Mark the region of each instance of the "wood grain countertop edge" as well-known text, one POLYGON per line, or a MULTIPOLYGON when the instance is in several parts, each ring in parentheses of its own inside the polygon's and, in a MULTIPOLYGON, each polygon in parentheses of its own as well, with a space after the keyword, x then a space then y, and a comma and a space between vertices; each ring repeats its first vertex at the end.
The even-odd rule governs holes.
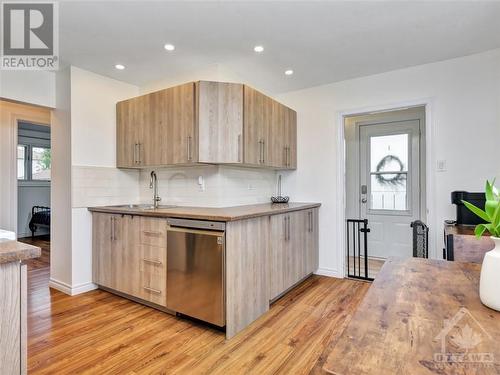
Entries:
POLYGON ((41 256, 41 248, 27 244, 14 240, 6 240, 0 239, 0 264, 8 263, 17 261, 21 261, 29 259, 36 258, 41 256))
POLYGON ((92 212, 111 213, 127 215, 172 218, 181 218, 207 220, 228 222, 249 219, 264 216, 274 215, 320 207, 322 203, 312 203, 292 202, 287 204, 262 204, 262 210, 256 212, 255 208, 261 205, 248 205, 225 207, 215 208, 217 207, 202 207, 178 206, 170 208, 153 210, 154 209, 143 209, 125 208, 113 206, 89 207, 88 210, 92 212), (226 212, 233 210, 238 211, 243 210, 248 207, 248 213, 231 214, 226 212), (202 211, 213 211, 210 213, 202 211))

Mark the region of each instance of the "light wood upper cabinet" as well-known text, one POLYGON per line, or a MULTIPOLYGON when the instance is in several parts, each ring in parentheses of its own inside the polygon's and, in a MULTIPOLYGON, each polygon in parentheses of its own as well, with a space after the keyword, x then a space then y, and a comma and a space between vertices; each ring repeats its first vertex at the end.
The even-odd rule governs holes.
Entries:
POLYGON ((296 115, 294 111, 252 88, 241 84, 201 81, 184 84, 117 103, 117 166, 123 168, 139 168, 200 163, 244 165, 281 169, 296 169, 296 115))
POLYGON ((161 147, 161 165, 190 164, 198 162, 198 147, 197 128, 195 125, 195 83, 188 83, 163 90, 162 89, 164 103, 165 107, 161 115, 163 118, 160 135, 161 147))
POLYGON ((242 163, 243 157, 243 84, 200 81, 197 85, 198 109, 199 139, 199 162, 208 163, 220 163, 235 164, 242 163))
POLYGON ((265 117, 265 113, 266 97, 258 91, 244 85, 244 163, 248 165, 263 165, 265 160, 265 141, 267 137, 267 133, 265 117))

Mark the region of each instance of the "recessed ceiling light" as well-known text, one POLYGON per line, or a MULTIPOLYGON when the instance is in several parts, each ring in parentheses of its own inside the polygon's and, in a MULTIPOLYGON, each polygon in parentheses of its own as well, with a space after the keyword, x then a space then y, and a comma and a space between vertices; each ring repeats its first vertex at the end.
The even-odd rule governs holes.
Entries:
POLYGON ((125 66, 121 64, 117 64, 116 63, 115 68, 119 70, 124 70, 125 68, 125 66))
POLYGON ((294 74, 294 71, 291 69, 289 69, 285 71, 285 75, 288 75, 289 76, 294 74))
POLYGON ((165 44, 164 47, 167 51, 171 51, 175 50, 175 46, 172 44, 165 44))
POLYGON ((264 51, 264 47, 260 45, 258 45, 254 47, 254 51, 258 53, 260 53, 264 51))

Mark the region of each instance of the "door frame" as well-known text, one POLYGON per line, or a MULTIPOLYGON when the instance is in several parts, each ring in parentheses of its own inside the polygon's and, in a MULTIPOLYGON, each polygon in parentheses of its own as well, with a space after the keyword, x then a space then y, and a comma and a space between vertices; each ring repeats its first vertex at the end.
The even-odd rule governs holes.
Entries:
POLYGON ((435 127, 432 116, 434 104, 434 98, 424 98, 422 99, 410 100, 396 103, 338 111, 336 116, 337 128, 337 148, 336 152, 337 164, 337 174, 336 199, 341 198, 342 206, 337 212, 337 231, 338 235, 337 240, 337 263, 342 266, 342 270, 338 273, 343 277, 347 276, 345 249, 346 245, 345 223, 346 217, 346 168, 346 147, 345 130, 344 126, 346 117, 358 115, 374 114, 378 112, 387 112, 414 107, 425 107, 425 119, 423 133, 425 137, 425 156, 423 160, 425 165, 425 202, 421 202, 423 209, 421 214, 422 220, 428 224, 429 228, 429 258, 438 259, 439 237, 437 227, 437 221, 435 209, 436 194, 435 179, 431 178, 434 171, 433 167, 435 163, 434 149, 435 127))

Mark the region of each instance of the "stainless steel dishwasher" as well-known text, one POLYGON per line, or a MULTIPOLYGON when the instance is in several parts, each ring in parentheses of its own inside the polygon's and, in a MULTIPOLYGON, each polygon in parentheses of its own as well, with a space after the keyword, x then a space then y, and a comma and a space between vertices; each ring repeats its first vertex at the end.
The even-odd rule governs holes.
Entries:
POLYGON ((184 219, 167 219, 167 308, 179 313, 214 324, 221 327, 225 326, 225 223, 219 222, 184 219))

